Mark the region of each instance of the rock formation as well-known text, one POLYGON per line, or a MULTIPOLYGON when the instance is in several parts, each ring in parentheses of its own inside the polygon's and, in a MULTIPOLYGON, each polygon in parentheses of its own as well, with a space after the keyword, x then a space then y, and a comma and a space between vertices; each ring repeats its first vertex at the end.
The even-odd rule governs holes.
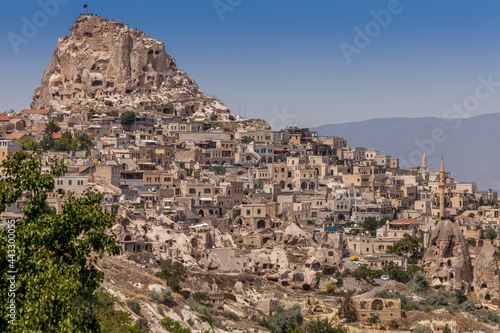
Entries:
POLYGON ((130 28, 119 21, 110 21, 99 16, 82 14, 77 20, 75 25, 70 28, 71 34, 59 39, 53 55, 41 81, 41 86, 35 90, 31 107, 37 109, 51 109, 57 111, 68 111, 74 109, 86 109, 95 111, 142 109, 155 110, 171 116, 194 117, 220 121, 239 120, 239 116, 231 115, 229 110, 220 102, 214 98, 206 96, 193 79, 183 71, 177 69, 174 58, 166 54, 164 43, 149 37, 143 32, 130 28))
POLYGON ((295 224, 293 223, 292 223, 286 227, 284 231, 283 240, 285 244, 289 245, 306 244, 307 242, 307 237, 305 232, 295 224))
POLYGON ((466 292, 473 279, 473 271, 471 261, 465 240, 458 225, 448 220, 443 220, 438 223, 431 236, 429 242, 429 246, 423 258, 423 266, 426 271, 428 279, 433 287, 437 288, 442 287, 450 291, 457 289, 466 292))
POLYGON ((474 279, 471 288, 470 288, 482 303, 489 303, 499 307, 500 303, 500 278, 499 271, 495 254, 495 247, 486 239, 474 263, 474 279))

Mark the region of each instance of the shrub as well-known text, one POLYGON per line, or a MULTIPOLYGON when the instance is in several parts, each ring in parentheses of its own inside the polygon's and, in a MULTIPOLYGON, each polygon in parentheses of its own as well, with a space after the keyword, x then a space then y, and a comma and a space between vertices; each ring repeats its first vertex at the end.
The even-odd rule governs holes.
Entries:
POLYGON ((500 316, 497 314, 493 312, 485 310, 481 310, 476 312, 476 315, 480 321, 487 322, 489 322, 500 323, 500 316))
POLYGON ((421 272, 416 272, 411 275, 411 276, 410 280, 406 283, 406 286, 416 293, 420 293, 424 292, 425 289, 429 287, 429 284, 426 278, 426 277, 425 273, 421 272))
POLYGON ((403 308, 404 311, 420 311, 422 310, 420 306, 416 303, 412 301, 407 301, 407 303, 403 308))
POLYGON ((348 333, 347 329, 339 325, 335 326, 325 318, 326 319, 322 320, 316 319, 316 321, 312 321, 307 325, 306 330, 307 333, 348 333))
POLYGON ((426 298, 427 303, 431 305, 439 305, 446 306, 450 302, 452 297, 449 293, 442 289, 441 289, 437 292, 439 293, 428 295, 426 298))
POLYGON ((168 331, 172 333, 191 333, 191 330, 187 328, 182 328, 179 322, 175 321, 172 319, 168 317, 164 317, 161 321, 162 326, 168 331))
POLYGON ((389 323, 389 328, 393 330, 398 329, 399 327, 399 323, 395 320, 391 320, 389 323))
POLYGON ((168 287, 164 287, 166 288, 162 288, 161 293, 161 302, 166 304, 170 304, 173 300, 172 291, 172 289, 168 287))
POLYGON ((197 312, 201 315, 203 315, 199 318, 204 321, 208 322, 212 325, 214 321, 213 315, 212 311, 205 306, 194 301, 192 297, 190 297, 192 296, 188 297, 187 302, 189 306, 192 310, 197 312))
POLYGON ((160 303, 169 304, 173 299, 172 295, 171 294, 171 289, 168 287, 161 289, 161 294, 159 293, 155 290, 150 290, 147 294, 147 296, 154 300, 156 302, 160 303))
POLYGON ((274 314, 267 319, 261 319, 259 322, 260 325, 267 328, 273 332, 280 333, 285 332, 289 328, 293 328, 302 324, 303 318, 300 307, 297 304, 285 310, 283 307, 279 306, 274 314))
POLYGON ((462 310, 472 313, 475 313, 476 311, 475 305, 473 301, 471 300, 467 300, 463 302, 460 307, 461 307, 462 310))
POLYGON ((451 298, 451 303, 457 306, 467 301, 467 297, 463 292, 459 290, 455 290, 454 293, 451 298))
POLYGON ((156 302, 160 302, 160 294, 154 290, 150 290, 147 294, 147 296, 154 300, 156 302))
POLYGON ((137 319, 134 326, 140 332, 149 332, 149 325, 147 320, 143 318, 139 318, 141 319, 137 319))
POLYGON ((427 333, 427 329, 425 327, 421 326, 416 326, 414 330, 413 329, 412 333, 427 333))
POLYGON ((134 300, 128 300, 127 303, 131 310, 138 315, 141 315, 141 308, 138 302, 134 300))
POLYGON ((372 314, 367 320, 368 323, 372 325, 380 322, 380 318, 379 315, 375 314, 372 314))
POLYGON ((201 304, 206 305, 210 305, 210 297, 208 293, 203 291, 197 291, 199 292, 194 292, 191 296, 193 300, 194 301, 201 304))
POLYGON ((179 292, 181 288, 180 287, 180 282, 184 282, 187 275, 187 269, 180 263, 169 259, 160 262, 161 271, 154 275, 165 280, 167 283, 174 291, 179 292))
POLYGON ((426 307, 424 310, 425 313, 431 312, 433 310, 429 307, 426 307))
POLYGON ((333 284, 329 283, 326 286, 326 291, 331 294, 333 294, 334 293, 336 288, 333 284))

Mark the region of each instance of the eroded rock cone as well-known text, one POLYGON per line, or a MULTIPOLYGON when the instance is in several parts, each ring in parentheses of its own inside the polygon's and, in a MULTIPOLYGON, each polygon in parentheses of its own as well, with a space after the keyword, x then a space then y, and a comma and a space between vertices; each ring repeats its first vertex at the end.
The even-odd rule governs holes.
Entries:
POLYGON ((500 306, 500 276, 495 253, 495 248, 489 240, 485 240, 483 245, 474 263, 474 279, 470 290, 475 294, 480 302, 492 304, 496 306, 500 306))
POLYGON ((466 242, 458 225, 450 221, 439 221, 429 240, 429 246, 423 258, 423 265, 430 283, 433 287, 438 288, 442 287, 450 291, 457 289, 466 292, 473 279, 473 270, 466 242))

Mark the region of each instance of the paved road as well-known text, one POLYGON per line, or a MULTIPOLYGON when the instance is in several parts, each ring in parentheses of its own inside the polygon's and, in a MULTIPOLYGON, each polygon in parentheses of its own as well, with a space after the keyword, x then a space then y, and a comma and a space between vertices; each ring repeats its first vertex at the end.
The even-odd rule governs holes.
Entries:
POLYGON ((368 298, 372 298, 379 292, 387 285, 388 281, 380 279, 373 279, 375 280, 374 287, 369 291, 359 295, 354 296, 354 298, 363 298, 361 299, 368 298))

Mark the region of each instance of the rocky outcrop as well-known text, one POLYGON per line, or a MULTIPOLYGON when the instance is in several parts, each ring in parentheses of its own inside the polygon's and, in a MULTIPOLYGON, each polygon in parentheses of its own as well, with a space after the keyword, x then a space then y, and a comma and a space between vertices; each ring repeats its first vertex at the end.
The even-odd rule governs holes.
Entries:
POLYGON ((49 64, 43 75, 40 87, 35 90, 31 107, 37 109, 51 109, 57 111, 68 111, 74 109, 93 110, 101 112, 109 110, 155 110, 164 114, 175 116, 203 118, 214 121, 229 121, 240 120, 240 116, 232 115, 224 104, 212 97, 205 96, 203 92, 191 77, 176 67, 175 60, 165 52, 165 44, 147 36, 144 32, 130 28, 119 21, 110 21, 95 15, 82 14, 70 29, 71 33, 59 39, 49 64))
POLYGON ((471 261, 465 240, 458 225, 450 221, 439 221, 429 240, 429 246, 423 258, 423 265, 427 275, 428 279, 433 287, 438 288, 442 287, 450 291, 456 289, 466 292, 473 279, 473 271, 471 261))
POLYGON ((488 303, 496 306, 500 306, 500 276, 495 253, 495 247, 486 239, 474 263, 474 280, 470 288, 481 303, 488 303))
POLYGON ((289 245, 306 244, 307 242, 307 237, 305 232, 295 224, 293 223, 292 223, 284 229, 283 240, 285 244, 289 245))

